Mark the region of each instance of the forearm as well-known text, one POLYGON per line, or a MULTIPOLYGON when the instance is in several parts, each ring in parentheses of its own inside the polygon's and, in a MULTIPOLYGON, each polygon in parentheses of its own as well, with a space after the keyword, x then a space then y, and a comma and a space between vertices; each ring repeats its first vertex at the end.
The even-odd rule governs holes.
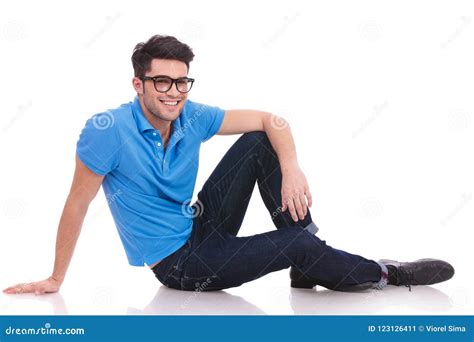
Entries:
POLYGON ((284 174, 291 169, 298 166, 296 148, 289 124, 282 118, 270 114, 264 117, 263 123, 264 129, 279 159, 281 169, 283 174, 284 174))
POLYGON ((87 211, 88 206, 79 204, 73 198, 69 197, 65 205, 59 224, 57 233, 55 259, 52 277, 60 283, 62 283, 65 277, 69 265, 72 258, 77 241, 82 227, 83 221, 87 211))

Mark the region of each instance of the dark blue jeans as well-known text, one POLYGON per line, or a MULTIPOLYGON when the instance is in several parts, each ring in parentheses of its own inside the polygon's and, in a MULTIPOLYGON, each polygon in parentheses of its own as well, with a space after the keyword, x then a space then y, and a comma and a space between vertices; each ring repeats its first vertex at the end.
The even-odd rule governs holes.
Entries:
POLYGON ((208 291, 235 287, 258 278, 266 274, 293 266, 299 271, 319 284, 330 289, 341 284, 349 285, 370 282, 378 282, 381 278, 381 268, 377 262, 330 247, 306 228, 311 226, 312 221, 309 209, 305 219, 294 222, 288 210, 281 212, 281 187, 282 177, 278 158, 265 132, 249 132, 241 136, 231 147, 217 166, 198 194, 198 199, 193 205, 195 214, 191 238, 178 250, 164 259, 154 267, 153 271, 160 282, 171 288, 194 291, 208 291), (277 229, 269 232, 243 237, 237 236, 249 203, 255 183, 273 222, 277 229))

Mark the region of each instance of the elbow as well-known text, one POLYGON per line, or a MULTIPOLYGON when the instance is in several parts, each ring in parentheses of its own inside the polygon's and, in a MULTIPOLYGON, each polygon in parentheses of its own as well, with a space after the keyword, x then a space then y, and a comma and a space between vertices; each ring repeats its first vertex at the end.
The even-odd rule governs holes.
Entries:
POLYGON ((266 127, 270 127, 271 129, 278 130, 282 130, 286 128, 290 128, 290 126, 288 122, 282 117, 274 114, 268 113, 266 113, 264 120, 264 126, 266 131, 266 127))
POLYGON ((86 213, 91 202, 92 202, 93 198, 94 197, 91 198, 87 196, 82 196, 76 193, 70 193, 66 201, 65 207, 66 207, 70 210, 79 213, 86 213))

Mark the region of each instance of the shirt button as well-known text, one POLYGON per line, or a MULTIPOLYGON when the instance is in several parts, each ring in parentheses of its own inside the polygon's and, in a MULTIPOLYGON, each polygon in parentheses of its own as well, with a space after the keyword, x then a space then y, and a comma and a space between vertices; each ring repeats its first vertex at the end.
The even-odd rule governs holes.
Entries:
POLYGON ((157 146, 160 147, 161 145, 160 141, 159 143, 158 141, 157 146))
POLYGON ((153 132, 153 135, 156 136, 158 134, 155 132, 153 132))

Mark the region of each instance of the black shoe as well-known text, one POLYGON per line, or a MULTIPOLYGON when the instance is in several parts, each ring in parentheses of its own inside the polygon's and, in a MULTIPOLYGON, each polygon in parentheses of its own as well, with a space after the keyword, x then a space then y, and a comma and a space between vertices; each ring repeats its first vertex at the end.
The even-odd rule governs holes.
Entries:
POLYGON ((311 289, 318 285, 322 286, 334 291, 351 292, 361 291, 374 288, 374 282, 369 282, 360 284, 348 285, 343 284, 335 286, 318 281, 312 280, 303 274, 294 267, 290 267, 290 271, 291 287, 296 288, 300 288, 311 289))
POLYGON ((394 260, 384 259, 379 260, 379 262, 385 264, 388 270, 388 284, 398 286, 405 285, 411 290, 411 285, 429 285, 442 282, 452 278, 455 272, 454 268, 448 263, 441 260, 425 258, 426 259, 420 259, 413 262, 399 262, 394 260))

